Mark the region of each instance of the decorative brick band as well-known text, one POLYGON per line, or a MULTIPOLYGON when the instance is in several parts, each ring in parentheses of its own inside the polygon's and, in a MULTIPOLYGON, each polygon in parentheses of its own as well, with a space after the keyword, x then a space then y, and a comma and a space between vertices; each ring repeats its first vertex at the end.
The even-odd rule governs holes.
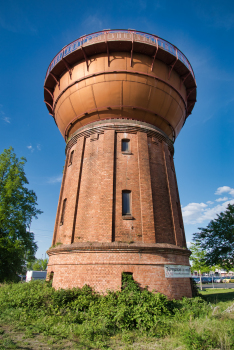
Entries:
POLYGON ((57 247, 49 249, 47 252, 48 255, 65 254, 72 252, 72 253, 93 252, 107 252, 112 253, 110 252, 121 253, 125 252, 132 253, 157 253, 174 254, 186 256, 190 257, 191 253, 188 249, 183 248, 170 244, 163 244, 157 243, 153 244, 137 243, 111 242, 113 243, 107 242, 102 243, 98 242, 82 242, 80 243, 74 243, 67 245, 61 245, 57 247))
POLYGON ((136 134, 137 132, 141 132, 146 133, 148 137, 154 137, 160 142, 164 141, 168 146, 169 150, 172 155, 174 154, 174 148, 173 143, 163 131, 156 127, 147 123, 139 121, 122 119, 109 119, 108 120, 96 121, 78 129, 68 140, 66 148, 65 153, 75 144, 76 144, 78 139, 82 137, 88 138, 94 134, 104 134, 104 130, 114 130, 118 133, 125 133, 136 134))

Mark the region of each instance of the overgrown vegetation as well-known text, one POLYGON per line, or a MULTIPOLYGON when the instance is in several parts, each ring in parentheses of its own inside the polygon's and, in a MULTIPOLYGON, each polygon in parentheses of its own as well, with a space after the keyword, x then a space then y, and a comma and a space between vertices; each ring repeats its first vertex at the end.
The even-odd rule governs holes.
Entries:
MULTIPOLYGON (((187 350, 202 349, 234 349, 234 324, 233 319, 234 311, 225 312, 225 310, 234 303, 233 299, 225 302, 220 302, 218 308, 201 297, 190 299, 185 298, 180 301, 170 301, 163 294, 149 292, 145 290, 140 290, 129 275, 125 275, 123 283, 124 287, 122 291, 113 292, 109 291, 104 295, 96 293, 89 287, 85 285, 82 289, 76 288, 69 290, 54 290, 49 282, 39 281, 33 281, 29 283, 21 283, 3 284, 0 288, 0 320, 2 339, 0 335, 0 349, 17 348, 13 340, 7 337, 7 332, 3 326, 9 325, 12 331, 23 334, 30 345, 29 349, 40 349, 38 344, 34 348, 30 341, 39 336, 41 342, 50 344, 49 349, 168 349, 183 349, 187 350)), ((28 349, 24 343, 24 349, 28 349)), ((44 349, 48 348, 43 344, 44 349)))

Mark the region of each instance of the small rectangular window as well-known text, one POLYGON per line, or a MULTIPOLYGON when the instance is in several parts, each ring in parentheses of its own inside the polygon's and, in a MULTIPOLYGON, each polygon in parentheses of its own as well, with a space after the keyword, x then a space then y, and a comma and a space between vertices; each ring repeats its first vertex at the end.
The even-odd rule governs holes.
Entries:
POLYGON ((183 224, 181 211, 180 206, 177 200, 176 205, 177 203, 177 209, 179 220, 180 227, 183 228, 183 224))
POLYGON ((122 215, 131 215, 131 191, 125 190, 123 191, 122 192, 122 215))
POLYGON ((130 152, 130 140, 128 139, 122 139, 122 144, 121 148, 122 152, 126 152, 126 153, 130 152))
POLYGON ((70 155, 69 164, 70 165, 71 165, 73 160, 74 150, 73 150, 70 155))
POLYGON ((65 211, 67 199, 66 197, 63 201, 62 213, 61 214, 60 225, 63 225, 64 221, 65 211))
POLYGON ((174 162, 173 161, 173 157, 170 155, 169 155, 171 167, 171 168, 175 173, 174 162))

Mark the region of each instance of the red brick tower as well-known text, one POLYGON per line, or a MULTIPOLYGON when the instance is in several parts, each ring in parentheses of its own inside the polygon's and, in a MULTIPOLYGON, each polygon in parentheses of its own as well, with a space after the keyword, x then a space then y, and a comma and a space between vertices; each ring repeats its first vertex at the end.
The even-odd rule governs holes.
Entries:
POLYGON ((196 83, 193 71, 187 58, 174 46, 162 39, 150 34, 128 30, 109 30, 85 36, 66 46, 52 61, 47 71, 44 88, 46 104, 66 142, 66 159, 57 212, 52 247, 48 252, 49 257, 48 274, 53 275, 53 284, 55 288, 69 288, 86 284, 93 286, 98 291, 121 288, 121 277, 123 272, 132 273, 135 280, 142 286, 165 294, 171 298, 190 297, 191 293, 189 274, 189 253, 187 249, 173 159, 174 149, 173 144, 192 109, 196 101, 196 83))

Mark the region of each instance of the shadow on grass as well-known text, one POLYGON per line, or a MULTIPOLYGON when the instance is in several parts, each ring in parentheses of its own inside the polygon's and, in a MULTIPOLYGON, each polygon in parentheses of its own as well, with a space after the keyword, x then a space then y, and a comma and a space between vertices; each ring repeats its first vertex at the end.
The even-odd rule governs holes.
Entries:
POLYGON ((214 303, 230 301, 234 301, 234 290, 223 293, 219 293, 218 291, 215 293, 204 295, 206 294, 202 294, 202 297, 208 302, 214 303))

